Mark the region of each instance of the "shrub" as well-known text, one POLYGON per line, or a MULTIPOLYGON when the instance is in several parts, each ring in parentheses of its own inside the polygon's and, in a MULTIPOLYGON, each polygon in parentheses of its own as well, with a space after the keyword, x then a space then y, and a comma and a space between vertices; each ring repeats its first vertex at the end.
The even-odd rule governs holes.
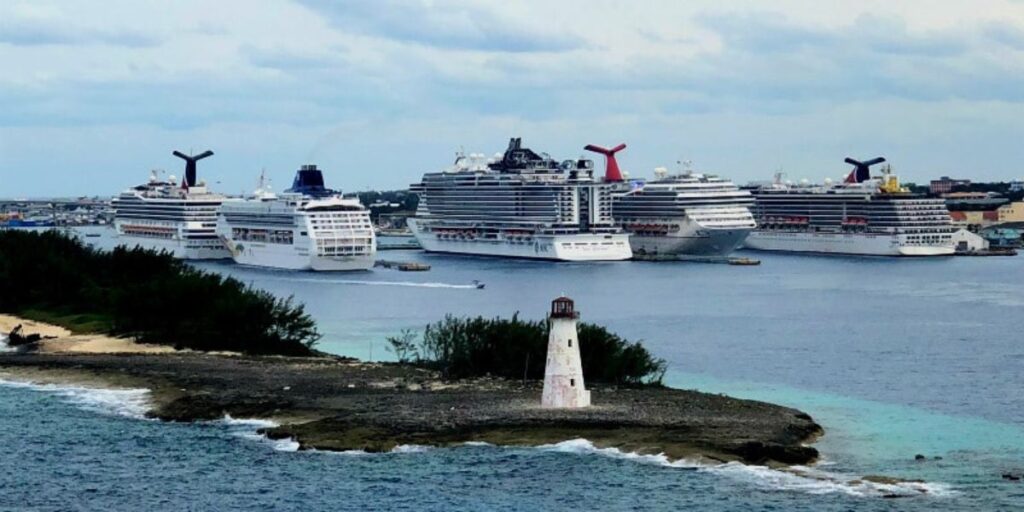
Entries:
MULTIPOLYGON (((492 375, 506 378, 535 380, 543 378, 547 348, 548 326, 547 321, 528 321, 519 319, 517 314, 510 319, 460 318, 449 315, 437 322, 426 326, 421 337, 408 330, 388 340, 399 360, 437 369, 447 378, 456 379, 492 375)), ((579 343, 585 379, 589 382, 634 386, 661 384, 666 368, 665 360, 655 358, 639 343, 632 343, 597 325, 582 323, 578 325, 579 343)))

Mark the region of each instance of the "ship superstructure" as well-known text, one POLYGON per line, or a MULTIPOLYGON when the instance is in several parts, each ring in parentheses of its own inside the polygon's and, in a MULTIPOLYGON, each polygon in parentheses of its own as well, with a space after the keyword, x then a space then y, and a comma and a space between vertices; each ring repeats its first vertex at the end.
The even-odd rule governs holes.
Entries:
POLYGON ((170 252, 175 257, 185 259, 218 259, 231 257, 216 234, 217 214, 224 197, 209 190, 204 182, 196 179, 196 161, 213 155, 212 150, 193 156, 174 151, 174 155, 186 160, 185 175, 179 185, 174 176, 164 179, 154 170, 148 182, 125 191, 113 200, 115 228, 120 244, 170 252))
POLYGON ((612 216, 612 186, 594 178, 592 161, 583 159, 558 162, 545 154, 523 147, 519 138, 512 138, 505 153, 489 159, 480 154, 458 155, 453 166, 445 171, 428 173, 410 189, 420 197, 416 215, 408 220, 408 226, 426 251, 481 255, 575 261, 622 260, 632 257, 627 235, 615 225, 612 216))
POLYGON ((336 271, 369 270, 375 264, 376 241, 368 210, 356 199, 345 199, 340 192, 325 187, 322 172, 314 165, 304 165, 297 171, 292 187, 281 194, 273 194, 262 178, 254 197, 243 200, 225 202, 222 206, 218 223, 218 232, 234 260, 239 264, 297 270, 336 271))
POLYGON ((759 227, 746 238, 745 247, 762 250, 889 256, 932 256, 954 254, 952 236, 954 229, 944 200, 913 194, 900 186, 898 178, 887 167, 881 176, 870 177, 869 166, 886 161, 881 157, 864 163, 848 158, 846 162, 856 166, 843 183, 818 185, 784 183, 779 173, 773 183, 752 190, 755 200, 753 211, 759 227))
POLYGON ((630 242, 635 253, 656 254, 703 258, 710 257, 725 257, 740 246, 756 225, 749 209, 754 199, 748 191, 741 190, 729 180, 714 175, 697 173, 688 170, 672 175, 664 168, 656 168, 655 179, 648 181, 628 181, 613 197, 613 213, 616 223, 631 235, 630 242))

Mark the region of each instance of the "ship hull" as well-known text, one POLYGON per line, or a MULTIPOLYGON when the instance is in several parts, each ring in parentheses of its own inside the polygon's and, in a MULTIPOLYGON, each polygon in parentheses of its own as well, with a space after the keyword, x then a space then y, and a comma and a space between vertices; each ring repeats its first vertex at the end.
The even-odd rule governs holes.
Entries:
POLYGON ((943 256, 952 255, 955 249, 952 243, 937 245, 913 245, 905 242, 899 235, 875 234, 777 232, 754 230, 746 239, 744 246, 749 249, 771 251, 876 256, 943 256))
POLYGON ((228 246, 234 248, 232 257, 235 262, 242 265, 290 270, 300 270, 334 272, 359 271, 371 270, 375 263, 375 252, 369 254, 352 256, 335 256, 331 257, 311 255, 310 248, 304 248, 294 245, 247 242, 234 242, 227 239, 228 246))
POLYGON ((472 239, 443 239, 425 229, 418 219, 409 219, 408 224, 415 237, 424 250, 430 252, 486 256, 566 261, 618 261, 630 259, 632 255, 628 235, 624 233, 609 234, 587 233, 560 235, 533 235, 529 241, 514 241, 503 238, 494 240, 472 239))
POLYGON ((743 227, 715 228, 707 228, 685 217, 681 224, 678 219, 656 222, 652 224, 679 225, 679 230, 658 235, 653 235, 636 232, 631 233, 630 240, 631 246, 636 253, 704 257, 726 257, 741 246, 752 229, 743 227))
POLYGON ((138 246, 144 249, 169 252, 174 258, 190 260, 206 260, 231 259, 231 254, 223 247, 206 245, 200 246, 190 246, 180 240, 172 239, 160 239, 120 234, 118 238, 118 244, 131 248, 138 246))

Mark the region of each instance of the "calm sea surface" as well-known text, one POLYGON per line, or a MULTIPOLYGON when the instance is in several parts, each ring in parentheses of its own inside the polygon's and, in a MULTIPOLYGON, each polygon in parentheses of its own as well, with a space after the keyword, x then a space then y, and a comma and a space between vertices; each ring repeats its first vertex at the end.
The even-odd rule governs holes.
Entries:
MULTIPOLYGON (((409 273, 390 270, 330 275, 259 270, 215 262, 197 265, 302 301, 325 333, 320 349, 366 359, 389 359, 385 338, 407 328, 417 329, 448 314, 543 318, 551 298, 564 293, 574 298, 585 320, 603 324, 627 338, 640 341, 670 364, 669 384, 790 405, 810 413, 827 431, 817 445, 824 462, 797 474, 742 466, 699 467, 593 448, 583 439, 537 449, 471 446, 449 449, 407 447, 399 453, 376 455, 295 452, 291 443, 271 443, 255 436, 256 422, 225 421, 199 425, 165 424, 138 419, 145 403, 145 391, 101 391, 8 383, 0 388, 0 442, 8 451, 0 460, 0 509, 212 510, 216 509, 601 510, 892 510, 1024 509, 1024 483, 1002 480, 1002 473, 1024 473, 1024 261, 1020 258, 955 258, 908 260, 753 254, 763 262, 759 268, 690 263, 616 263, 582 264, 498 260, 397 251, 380 254, 386 259, 429 262, 431 272, 409 273), (893 487, 862 483, 864 475, 885 475, 923 481, 893 487), (472 279, 486 283, 483 291, 471 287, 472 279)), ((106 230, 103 237, 86 239, 102 248, 113 243, 106 230)))

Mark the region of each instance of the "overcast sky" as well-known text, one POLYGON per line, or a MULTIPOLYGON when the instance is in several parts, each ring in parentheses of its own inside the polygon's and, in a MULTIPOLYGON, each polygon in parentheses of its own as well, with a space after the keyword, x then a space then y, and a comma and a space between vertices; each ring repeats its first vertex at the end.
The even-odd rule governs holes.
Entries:
POLYGON ((329 185, 349 191, 372 188, 404 188, 423 173, 449 165, 457 149, 491 154, 503 150, 511 135, 559 159, 579 157, 585 144, 628 144, 619 164, 634 176, 650 176, 653 168, 683 160, 742 182, 768 178, 781 167, 791 179, 837 177, 847 173, 842 158, 886 156, 904 180, 919 181, 946 174, 986 181, 1024 176, 1024 0, 903 1, 616 1, 608 0, 478 1, 180 0, 176 2, 4 0, 0 14, 0 197, 110 194, 144 181, 153 167, 181 175, 182 164, 170 151, 213 149, 217 155, 201 163, 199 175, 228 193, 250 190, 263 167, 281 190, 301 163, 316 163, 326 170, 329 185))

